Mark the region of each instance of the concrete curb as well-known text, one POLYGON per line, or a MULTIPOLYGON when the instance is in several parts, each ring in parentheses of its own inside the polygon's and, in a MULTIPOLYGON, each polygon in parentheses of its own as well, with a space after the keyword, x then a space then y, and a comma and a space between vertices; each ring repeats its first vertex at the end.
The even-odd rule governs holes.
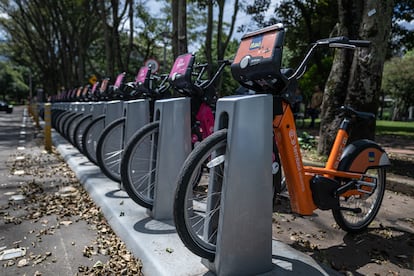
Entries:
MULTIPOLYGON (((53 130, 52 139, 54 144, 60 154, 68 164, 95 202, 101 209, 105 217, 115 232, 125 243, 130 251, 143 262, 143 274, 148 275, 214 275, 201 262, 201 258, 193 254, 184 246, 179 238, 171 221, 160 221, 152 219, 147 213, 146 209, 138 205, 129 198, 126 193, 119 188, 119 184, 108 179, 101 173, 99 168, 91 163, 76 149, 57 133, 53 130)), ((263 275, 340 275, 339 273, 327 267, 322 266, 309 256, 273 239, 273 270, 263 275)))

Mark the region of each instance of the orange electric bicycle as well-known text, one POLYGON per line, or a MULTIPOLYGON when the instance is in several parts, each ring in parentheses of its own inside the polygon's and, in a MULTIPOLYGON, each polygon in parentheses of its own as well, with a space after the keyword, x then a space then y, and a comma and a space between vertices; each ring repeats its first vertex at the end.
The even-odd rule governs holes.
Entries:
MULTIPOLYGON (((243 86, 254 91, 273 95, 273 133, 279 153, 292 211, 301 215, 312 215, 315 209, 331 210, 335 220, 342 229, 348 232, 358 232, 364 230, 372 222, 379 210, 385 190, 386 169, 390 164, 387 154, 378 144, 369 140, 359 140, 348 144, 349 131, 354 121, 375 119, 374 114, 357 111, 349 107, 341 107, 343 118, 325 167, 304 166, 302 160, 291 102, 294 95, 298 80, 306 70, 306 66, 313 52, 319 48, 339 48, 352 49, 369 46, 370 41, 350 40, 345 37, 337 37, 320 40, 314 43, 297 69, 280 69, 285 31, 281 25, 275 25, 244 35, 231 67, 233 76, 243 86)), ((190 154, 184 164, 178 178, 174 212, 175 223, 179 236, 190 250, 201 257, 213 260, 216 252, 216 237, 218 225, 222 198, 220 189, 210 187, 221 187, 226 161, 227 129, 223 128, 215 132, 200 143, 190 154), (217 221, 215 226, 211 221, 217 221)), ((274 187, 276 192, 281 187, 274 187)))

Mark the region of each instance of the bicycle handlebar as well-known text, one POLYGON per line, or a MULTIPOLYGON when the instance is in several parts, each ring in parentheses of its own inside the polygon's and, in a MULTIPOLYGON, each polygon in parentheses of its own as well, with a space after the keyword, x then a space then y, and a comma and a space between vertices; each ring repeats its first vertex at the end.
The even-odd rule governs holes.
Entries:
POLYGON ((344 36, 338 36, 340 37, 336 37, 321 39, 316 41, 316 44, 321 45, 325 45, 332 46, 332 44, 347 45, 358 47, 369 47, 371 43, 370 41, 362 40, 349 40, 349 38, 344 36))
MULTIPOLYGON (((229 60, 219 60, 218 62, 220 65, 213 77, 209 80, 206 80, 199 83, 195 83, 196 86, 203 90, 207 90, 217 79, 221 74, 225 67, 226 66, 231 64, 231 61, 229 60)), ((199 79, 200 78, 196 79, 199 80, 199 79)), ((207 63, 206 65, 208 65, 207 63)))
POLYGON ((341 48, 351 49, 360 48, 365 48, 370 46, 371 42, 364 40, 350 40, 344 36, 338 36, 340 37, 335 37, 317 40, 312 46, 305 56, 301 63, 293 74, 293 75, 288 78, 289 82, 293 79, 298 79, 301 77, 305 70, 308 62, 314 52, 318 47, 322 47, 341 48))

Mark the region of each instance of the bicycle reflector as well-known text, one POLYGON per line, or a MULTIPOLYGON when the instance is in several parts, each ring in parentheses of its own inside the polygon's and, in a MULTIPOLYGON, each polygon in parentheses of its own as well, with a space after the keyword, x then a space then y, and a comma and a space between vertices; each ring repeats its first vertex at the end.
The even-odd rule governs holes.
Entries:
POLYGON ((280 72, 281 65, 283 44, 285 31, 282 24, 276 24, 260 30, 246 34, 242 38, 237 52, 231 67, 233 77, 243 86, 258 92, 281 91, 285 86, 287 82, 287 78, 280 72))

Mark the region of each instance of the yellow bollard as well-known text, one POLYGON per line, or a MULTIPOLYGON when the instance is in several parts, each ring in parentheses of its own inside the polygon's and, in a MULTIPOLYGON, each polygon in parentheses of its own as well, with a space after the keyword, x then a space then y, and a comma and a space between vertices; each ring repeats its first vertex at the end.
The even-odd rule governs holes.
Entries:
POLYGON ((32 108, 33 116, 36 128, 39 128, 40 127, 39 120, 38 104, 36 103, 34 103, 32 108))
POLYGON ((52 150, 52 146, 51 129, 51 104, 49 103, 45 103, 44 106, 44 119, 45 123, 44 128, 45 150, 49 152, 49 154, 52 150))
POLYGON ((32 116, 31 105, 30 100, 27 105, 28 112, 28 116, 32 117, 30 116, 32 116))

